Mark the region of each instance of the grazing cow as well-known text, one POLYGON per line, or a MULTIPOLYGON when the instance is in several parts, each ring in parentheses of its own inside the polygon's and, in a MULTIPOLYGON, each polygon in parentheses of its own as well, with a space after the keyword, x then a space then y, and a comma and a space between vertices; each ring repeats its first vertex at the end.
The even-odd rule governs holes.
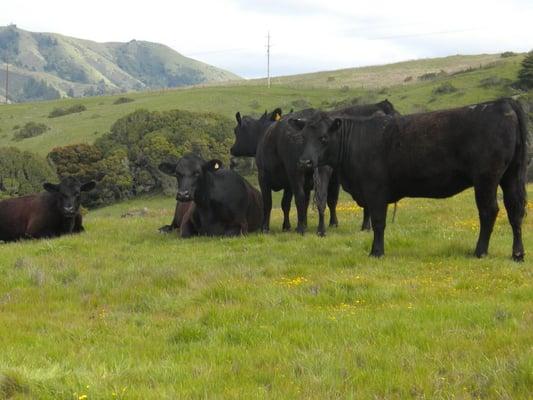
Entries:
POLYGON ((66 177, 58 184, 46 183, 42 186, 47 191, 40 193, 17 198, 6 199, 0 202, 0 241, 13 241, 26 238, 33 238, 54 237, 83 231, 82 217, 79 211, 81 192, 93 190, 96 185, 94 181, 83 184, 73 177, 66 177))
POLYGON ((255 189, 243 178, 234 171, 222 168, 222 162, 218 160, 213 160, 206 162, 201 158, 193 154, 188 154, 179 159, 177 163, 161 163, 158 168, 165 173, 176 177, 178 181, 177 199, 181 202, 193 202, 185 213, 181 222, 180 231, 182 237, 201 235, 213 236, 218 235, 232 236, 255 231, 261 228, 262 220, 262 199, 260 193, 255 189))
POLYGON ((480 231, 475 253, 478 258, 487 254, 490 237, 498 211, 496 195, 498 184, 503 188, 504 202, 513 232, 513 245, 512 256, 515 261, 523 261, 524 257, 521 229, 526 204, 527 130, 525 114, 519 103, 512 99, 498 100, 454 109, 404 116, 365 118, 361 119, 333 118, 323 113, 315 116, 309 121, 290 119, 289 124, 302 131, 305 144, 300 160, 303 165, 331 165, 338 172, 343 188, 349 192, 356 201, 369 208, 374 227, 374 238, 370 255, 378 257, 384 255, 384 231, 388 203, 395 202, 404 197, 447 198, 473 186, 480 219, 480 231))
MULTIPOLYGON (((297 165, 297 160, 302 150, 302 140, 299 134, 291 128, 287 123, 288 118, 310 118, 317 110, 307 109, 281 118, 281 109, 277 108, 269 116, 266 112, 259 120, 246 116, 241 118, 240 112, 236 114, 237 124, 235 131, 236 140, 230 152, 234 156, 256 156, 259 180, 264 203, 263 231, 267 232, 269 228, 270 214, 272 206, 271 191, 284 190, 282 201, 282 208, 284 216, 283 231, 290 229, 289 213, 292 197, 294 193, 298 214, 298 224, 297 231, 303 234, 307 226, 307 212, 311 190, 313 186, 313 172, 300 169, 297 165)), ((339 183, 333 170, 328 167, 319 167, 315 173, 314 180, 322 183, 317 194, 317 198, 326 198, 330 212, 330 226, 337 226, 336 206, 339 192, 339 183)), ((391 103, 386 100, 376 104, 349 107, 333 111, 331 115, 368 116, 376 114, 392 114, 396 113, 391 103)), ((325 234, 324 215, 324 205, 318 202, 319 222, 317 233, 321 236, 325 234)), ((366 210, 362 229, 370 229, 370 220, 366 210)))

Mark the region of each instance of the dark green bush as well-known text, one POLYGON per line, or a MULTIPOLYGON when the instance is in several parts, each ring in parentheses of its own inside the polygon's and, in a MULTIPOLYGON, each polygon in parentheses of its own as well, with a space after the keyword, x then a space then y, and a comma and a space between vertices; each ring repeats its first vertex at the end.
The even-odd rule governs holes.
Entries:
POLYGON ((432 93, 436 95, 439 95, 452 93, 457 91, 458 89, 449 82, 443 82, 443 83, 433 89, 432 93))
POLYGON ((518 74, 518 85, 522 88, 527 90, 533 88, 533 51, 530 51, 527 55, 522 62, 521 67, 518 74))
POLYGON ((229 167, 229 149, 232 144, 234 123, 225 117, 211 113, 197 113, 178 110, 163 112, 151 112, 144 110, 138 110, 116 121, 111 128, 110 132, 97 139, 94 145, 73 145, 54 149, 48 156, 60 176, 74 175, 83 180, 95 179, 99 181, 96 189, 90 193, 85 204, 89 207, 107 204, 141 194, 175 189, 175 179, 162 174, 158 169, 158 165, 165 160, 175 160, 185 153, 193 152, 207 159, 214 158, 220 159, 229 167))
POLYGON ((13 135, 13 140, 18 141, 29 138, 38 136, 50 129, 48 126, 42 123, 38 123, 31 121, 26 123, 23 127, 17 130, 13 135))
POLYGON ((49 164, 42 158, 37 155, 11 147, 2 147, 0 150, 0 197, 10 197, 28 194, 41 191, 42 185, 45 181, 50 181, 55 182, 57 179, 55 174, 49 164))
POLYGON ((50 118, 54 118, 63 116, 75 113, 86 111, 87 107, 82 104, 76 104, 72 106, 67 108, 62 108, 58 107, 54 109, 49 113, 48 117, 50 118))
POLYGON ((134 99, 126 97, 119 97, 112 103, 115 105, 116 105, 133 102, 134 100, 134 99))
POLYGON ((506 58, 515 56, 518 55, 514 52, 510 51, 506 51, 506 52, 501 53, 500 57, 502 58, 506 58))
POLYGON ((501 87, 505 87, 511 85, 512 81, 506 78, 502 78, 497 76, 490 76, 481 80, 480 81, 479 86, 483 88, 501 87))

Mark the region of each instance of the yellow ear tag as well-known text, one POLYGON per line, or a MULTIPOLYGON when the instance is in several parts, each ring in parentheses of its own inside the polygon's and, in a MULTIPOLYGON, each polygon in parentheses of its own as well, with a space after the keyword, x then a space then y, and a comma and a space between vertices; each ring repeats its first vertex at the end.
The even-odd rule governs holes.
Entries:
POLYGON ((279 121, 281 119, 281 115, 277 113, 276 113, 275 117, 275 121, 279 121))
POLYGON ((215 163, 214 168, 216 170, 218 170, 220 166, 219 165, 218 163, 215 163))

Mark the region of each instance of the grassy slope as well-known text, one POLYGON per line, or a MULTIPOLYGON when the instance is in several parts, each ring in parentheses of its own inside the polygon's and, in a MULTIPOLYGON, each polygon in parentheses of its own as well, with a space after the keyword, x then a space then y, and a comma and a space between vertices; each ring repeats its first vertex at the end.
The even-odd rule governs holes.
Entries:
MULTIPOLYGON (((531 254, 523 265, 510 262, 511 234, 503 209, 497 221, 488 258, 479 261, 471 256, 476 237, 477 219, 472 190, 448 200, 402 200, 397 221, 387 227, 385 258, 377 260, 367 257, 371 235, 357 231, 362 215, 345 196, 339 207, 341 227, 324 238, 280 232, 281 211, 274 210, 274 234, 231 239, 202 238, 184 241, 157 233, 157 228, 171 219, 173 199, 146 198, 91 212, 86 219, 87 233, 75 237, 2 245, 0 269, 0 375, 0 397, 9 390, 19 399, 125 398, 138 399, 183 398, 372 398, 461 398, 527 399, 533 388, 533 295, 531 254), (120 218, 122 212, 147 206, 150 211, 146 217, 120 218)), ((525 249, 533 249, 533 220, 529 217, 524 225, 525 249)), ((310 215, 311 230, 316 227, 316 213, 310 215)))
MULTIPOLYGON (((481 69, 431 82, 405 84, 383 88, 379 93, 358 89, 345 90, 321 88, 297 88, 289 86, 275 86, 270 89, 249 82, 247 86, 209 87, 128 94, 135 102, 119 105, 111 105, 116 97, 100 97, 11 105, 7 107, 0 106, 0 146, 12 145, 44 154, 56 146, 81 142, 92 142, 97 137, 107 131, 116 119, 138 108, 147 108, 151 110, 164 110, 180 108, 189 110, 210 111, 218 112, 232 118, 237 110, 245 113, 256 112, 282 105, 285 111, 294 106, 292 102, 302 100, 313 106, 320 107, 324 101, 328 102, 356 97, 361 97, 376 101, 388 96, 401 112, 406 113, 416 111, 422 108, 435 109, 478 102, 498 97, 507 93, 498 88, 479 88, 479 80, 493 76, 515 79, 522 56, 503 59, 492 68, 481 69), (29 121, 43 122, 52 128, 45 135, 16 143, 11 141, 13 125, 22 125, 29 121), (85 104, 88 110, 83 113, 49 120, 46 115, 55 107, 71 105, 77 103, 85 104), (460 90, 455 93, 438 96, 432 95, 432 90, 444 81, 449 81, 460 90)), ((430 64, 427 70, 435 70, 434 64, 430 64)), ((420 61, 423 65, 428 61, 420 61)))

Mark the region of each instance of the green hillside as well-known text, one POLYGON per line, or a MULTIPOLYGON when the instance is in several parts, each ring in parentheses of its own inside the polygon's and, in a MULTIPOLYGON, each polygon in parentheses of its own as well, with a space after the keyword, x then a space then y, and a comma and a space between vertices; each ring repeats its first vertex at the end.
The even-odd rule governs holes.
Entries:
MULTIPOLYGON (((408 113, 464 105, 516 93, 509 85, 516 78, 523 55, 505 58, 497 57, 497 61, 481 67, 469 67, 461 72, 440 74, 429 80, 416 79, 412 82, 364 90, 359 87, 318 88, 295 87, 289 82, 285 85, 275 84, 269 89, 252 81, 244 85, 215 86, 133 93, 126 95, 135 101, 117 105, 113 104, 119 96, 92 97, 79 99, 63 99, 55 101, 0 106, 0 146, 15 146, 45 155, 52 147, 82 142, 91 143, 108 130, 115 120, 139 108, 158 110, 182 109, 194 111, 213 111, 232 118, 237 110, 246 113, 259 113, 280 105, 286 112, 291 108, 299 109, 311 106, 328 108, 346 102, 366 102, 389 98, 401 113, 408 113), (44 135, 17 142, 13 141, 14 127, 23 125, 30 121, 43 123, 51 128, 44 135), (77 104, 83 104, 88 109, 80 113, 51 119, 47 115, 56 107, 65 108, 77 104), (449 93, 438 90, 443 85, 451 85, 452 89, 449 93)), ((414 67, 412 63, 401 63, 388 66, 402 76, 411 73, 414 67), (409 67, 403 73, 399 72, 402 65, 409 67)), ((426 69, 419 67, 417 74, 423 75, 442 69, 436 60, 426 69)), ((451 58, 445 61, 455 60, 463 62, 461 58, 451 58)), ((387 82, 387 73, 382 73, 383 80, 387 82)), ((375 67, 380 71, 385 67, 375 67)), ((419 61, 424 64, 430 61, 419 61)))
MULTIPOLYGON (((13 25, 0 28, 0 62, 7 62, 11 65, 10 94, 9 99, 16 102, 23 101, 48 99, 60 96, 79 96, 183 86, 218 81, 241 79, 234 74, 186 57, 161 44, 135 40, 125 43, 99 43, 65 36, 54 33, 36 33, 23 30, 13 25), (55 88, 55 93, 46 92, 45 85, 55 88)), ((5 78, 3 72, 0 76, 0 85, 4 88, 5 78)))

